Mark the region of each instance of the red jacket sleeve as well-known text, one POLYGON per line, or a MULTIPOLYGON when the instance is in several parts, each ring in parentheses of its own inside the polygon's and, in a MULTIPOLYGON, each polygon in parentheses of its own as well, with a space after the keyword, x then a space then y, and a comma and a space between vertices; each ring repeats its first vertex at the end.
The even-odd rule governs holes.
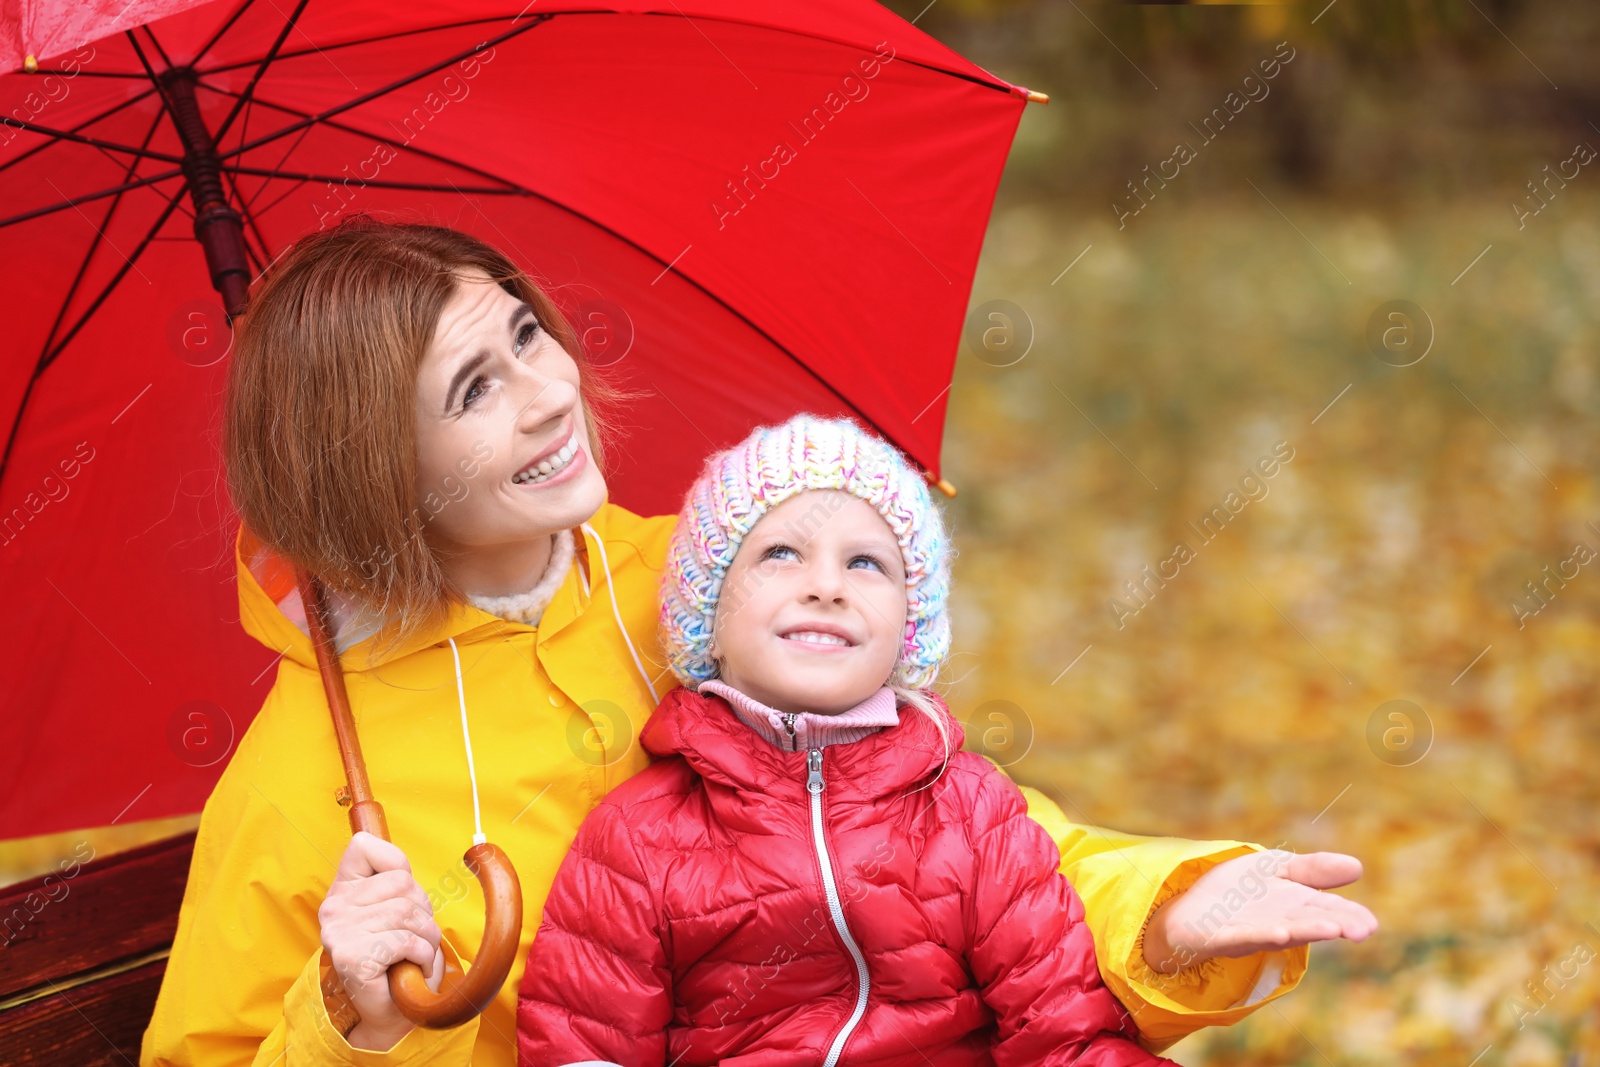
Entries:
POLYGON ((1059 870, 1059 851, 1044 829, 1028 817, 1024 798, 1017 787, 986 762, 981 766, 971 822, 975 872, 968 904, 971 936, 968 964, 999 1026, 993 1054, 996 1067, 1062 1067, 1128 1067, 1171 1063, 1137 1046, 1135 1024, 1100 979, 1091 931, 1084 921, 1083 903, 1059 870))
POLYGON ((657 911, 643 866, 619 807, 603 802, 584 822, 555 879, 529 955, 517 1002, 518 1067, 553 1067, 586 1060, 612 1061, 625 1067, 663 1067, 666 1061, 666 1028, 672 1016, 670 981, 657 911))

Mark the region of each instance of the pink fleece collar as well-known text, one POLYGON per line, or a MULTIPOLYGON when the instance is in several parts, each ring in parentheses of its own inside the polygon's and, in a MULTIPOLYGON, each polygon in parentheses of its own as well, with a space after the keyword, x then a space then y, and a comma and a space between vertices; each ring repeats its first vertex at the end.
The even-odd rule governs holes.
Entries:
POLYGON ((804 712, 787 715, 753 699, 717 678, 701 683, 698 692, 716 694, 727 701, 738 718, 768 742, 786 751, 802 751, 834 744, 853 743, 881 729, 896 725, 900 719, 894 691, 886 685, 861 703, 839 714, 831 715, 804 712))

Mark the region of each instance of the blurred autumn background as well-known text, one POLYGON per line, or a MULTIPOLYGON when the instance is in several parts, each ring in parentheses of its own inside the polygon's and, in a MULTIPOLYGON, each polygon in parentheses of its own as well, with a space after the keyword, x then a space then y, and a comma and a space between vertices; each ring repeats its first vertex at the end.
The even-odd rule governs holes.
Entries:
POLYGON ((959 558, 952 700, 1024 781, 1050 787, 1074 817, 1136 831, 1354 852, 1367 868, 1351 895, 1374 909, 1383 927, 1367 944, 1313 948, 1311 973, 1297 992, 1231 1029, 1201 1032, 1171 1053, 1183 1064, 1600 1064, 1600 555, 1600 448, 1600 160, 1600 84, 1600 8, 1573 0, 1320 0, 1286 5, 1204 6, 894 0, 896 10, 987 68, 1052 97, 1025 113, 985 248, 951 400, 945 453, 959 558), (1293 455, 1272 477, 1240 481, 1277 446, 1293 455))
MULTIPOLYGON (((1581 0, 1343 0, 1251 5, 1128 5, 1050 0, 889 0, 891 8, 988 69, 1052 97, 1026 110, 993 217, 951 396, 945 454, 959 558, 950 704, 1018 780, 1048 787, 1073 817, 1120 829, 1356 853, 1367 874, 1352 891, 1384 924, 1367 944, 1317 948, 1303 987, 1237 1027, 1195 1035, 1169 1053, 1183 1064, 1600 1065, 1600 629, 1600 499, 1596 483, 1600 345, 1600 8, 1581 0)), ((6 844, 0 884, 39 872, 86 835, 100 854, 194 826, 193 817, 6 844)))

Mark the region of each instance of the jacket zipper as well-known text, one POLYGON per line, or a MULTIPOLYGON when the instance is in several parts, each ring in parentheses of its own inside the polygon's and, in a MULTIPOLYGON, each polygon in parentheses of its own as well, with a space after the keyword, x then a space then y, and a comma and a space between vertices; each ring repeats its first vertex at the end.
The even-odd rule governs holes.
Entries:
POLYGON ((813 843, 821 871, 825 894, 835 928, 854 961, 858 979, 858 993, 854 1011, 832 1041, 823 1067, 837 1067, 845 1043, 864 1017, 870 986, 870 980, 864 956, 848 928, 835 882, 832 864, 824 836, 822 793, 824 788, 821 749, 813 748, 808 751, 808 769, 807 788, 810 798, 813 843))

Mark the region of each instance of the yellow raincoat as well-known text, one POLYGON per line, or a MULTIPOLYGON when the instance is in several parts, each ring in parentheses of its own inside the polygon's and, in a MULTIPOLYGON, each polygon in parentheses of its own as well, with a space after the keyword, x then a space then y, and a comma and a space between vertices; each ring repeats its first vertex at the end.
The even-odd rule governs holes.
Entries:
MULTIPOLYGON (((320 992, 319 909, 351 831, 334 794, 345 781, 316 663, 287 570, 241 534, 237 551, 241 617, 245 630, 281 656, 274 685, 205 806, 174 945, 140 1060, 145 1065, 430 1064, 512 1067, 516 1057, 514 1010, 524 963, 550 883, 582 820, 606 792, 647 764, 637 733, 674 678, 662 667, 655 640, 658 585, 674 516, 643 518, 608 503, 579 538, 579 557, 536 628, 460 605, 440 628, 379 659, 369 638, 342 651, 341 660, 373 790, 385 808, 391 833, 432 902, 449 954, 474 953, 483 932, 483 895, 461 861, 473 833, 473 808, 449 636, 460 649, 468 720, 486 835, 507 852, 519 873, 525 901, 522 945, 507 983, 481 1018, 448 1031, 413 1030, 386 1053, 353 1049, 330 1023, 320 992)), ((1061 844, 1064 871, 1084 899, 1105 980, 1134 1015, 1148 1044, 1158 1049, 1203 1026, 1231 1023, 1298 983, 1307 950, 1206 963, 1174 979, 1157 977, 1143 963, 1139 937, 1154 905, 1187 887, 1209 865, 1257 847, 1238 843, 1135 838, 1071 824, 1048 798, 1027 789, 1031 812, 1061 844)))

